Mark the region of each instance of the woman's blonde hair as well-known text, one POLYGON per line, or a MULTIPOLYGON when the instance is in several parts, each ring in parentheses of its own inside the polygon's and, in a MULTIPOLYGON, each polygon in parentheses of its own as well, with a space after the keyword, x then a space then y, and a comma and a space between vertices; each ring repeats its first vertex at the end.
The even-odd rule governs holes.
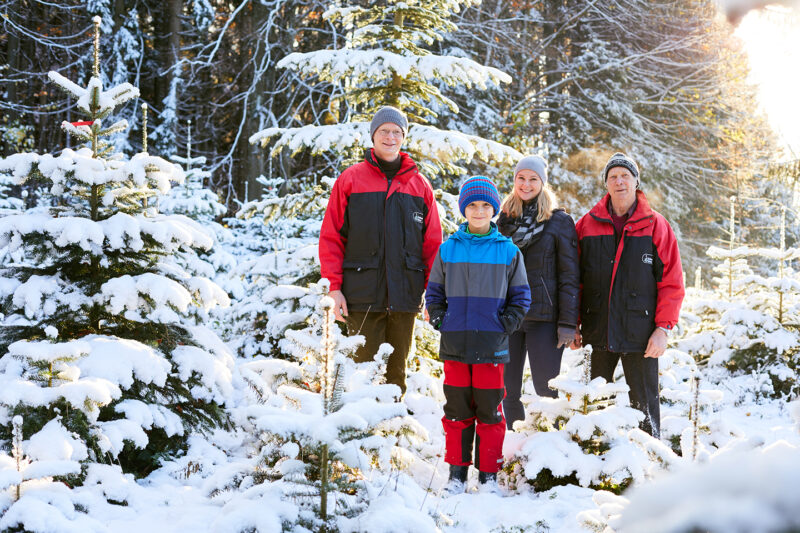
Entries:
MULTIPOLYGON (((537 204, 537 213, 536 222, 543 222, 548 220, 552 215, 552 211, 558 207, 556 195, 547 183, 543 183, 542 189, 536 198, 537 204)), ((523 208, 523 200, 515 194, 515 189, 512 184, 512 190, 504 199, 501 205, 501 210, 512 218, 517 218, 521 216, 523 208)))

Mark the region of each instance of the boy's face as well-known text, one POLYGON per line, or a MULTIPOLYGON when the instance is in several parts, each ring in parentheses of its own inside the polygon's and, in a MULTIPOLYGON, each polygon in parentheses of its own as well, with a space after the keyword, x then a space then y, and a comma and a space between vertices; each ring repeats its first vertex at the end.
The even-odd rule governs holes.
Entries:
POLYGON ((465 207, 465 215, 467 219, 470 231, 473 233, 485 233, 489 230, 491 219, 494 215, 494 209, 491 203, 483 201, 476 201, 469 204, 465 207))

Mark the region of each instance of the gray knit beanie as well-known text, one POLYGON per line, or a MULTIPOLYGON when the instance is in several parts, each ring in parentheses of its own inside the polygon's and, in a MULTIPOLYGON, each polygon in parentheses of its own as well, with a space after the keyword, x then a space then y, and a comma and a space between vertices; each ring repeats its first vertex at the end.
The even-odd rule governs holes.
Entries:
POLYGON ((520 170, 527 169, 536 173, 541 179, 544 185, 548 182, 547 167, 547 162, 541 157, 537 155, 529 155, 520 160, 517 164, 514 171, 514 178, 520 170))
POLYGON ((370 126, 370 137, 373 138, 375 132, 382 124, 389 123, 397 124, 403 131, 404 138, 408 132, 408 121, 405 114, 400 110, 391 106, 384 106, 376 112, 372 119, 370 126))
POLYGON ((617 152, 611 156, 606 165, 604 171, 604 181, 607 181, 609 170, 614 167, 623 167, 629 170, 636 179, 638 186, 639 178, 639 170, 635 161, 623 153, 617 152))

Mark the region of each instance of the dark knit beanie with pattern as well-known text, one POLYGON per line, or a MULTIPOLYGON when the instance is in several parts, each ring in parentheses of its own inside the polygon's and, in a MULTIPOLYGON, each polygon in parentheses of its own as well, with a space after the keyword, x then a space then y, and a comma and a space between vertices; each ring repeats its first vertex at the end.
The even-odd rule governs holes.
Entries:
POLYGON ((623 167, 629 170, 636 180, 639 181, 639 170, 635 161, 623 153, 617 152, 611 156, 606 165, 604 171, 604 181, 607 181, 608 177, 608 173, 611 168, 618 167, 623 167))
POLYGON ((382 125, 386 123, 394 123, 402 129, 404 137, 407 136, 408 130, 408 121, 406 115, 400 110, 391 106, 384 106, 375 113, 370 124, 370 138, 374 140, 374 135, 377 129, 382 125))
POLYGON ((499 211, 500 203, 499 193, 494 183, 488 177, 480 176, 474 176, 464 181, 460 190, 458 203, 461 214, 466 217, 465 212, 466 206, 473 202, 482 201, 491 204, 494 210, 493 216, 499 211))

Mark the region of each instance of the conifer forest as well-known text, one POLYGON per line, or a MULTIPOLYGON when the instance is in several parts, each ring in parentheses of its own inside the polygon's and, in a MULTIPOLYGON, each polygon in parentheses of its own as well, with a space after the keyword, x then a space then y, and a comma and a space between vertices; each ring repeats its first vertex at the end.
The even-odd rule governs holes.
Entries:
MULTIPOLYGON (((0 532, 285 532, 788 533, 800 531, 800 165, 800 143, 769 116, 741 26, 759 16, 782 34, 800 33, 800 3, 736 0, 163 0, 0 0, 0 532), (606 193, 605 164, 616 151, 635 159, 641 191, 672 228, 679 249, 685 296, 658 364, 661 434, 641 430, 643 415, 629 399, 630 388, 620 367, 611 382, 591 374, 591 345, 565 349, 559 374, 547 383, 555 398, 538 395, 523 362, 523 418, 505 433, 496 490, 487 492, 473 468, 463 493, 449 494, 442 421, 446 396, 440 329, 424 310, 415 317, 404 392, 385 378, 392 346, 385 342, 367 363, 354 355, 366 339, 335 320, 335 282, 320 273, 320 234, 337 178, 373 147, 372 117, 384 106, 397 107, 408 117, 401 146, 430 185, 444 239, 465 229, 459 186, 470 176, 490 177, 502 198, 514 190, 516 164, 529 153, 543 156, 558 205, 577 223, 606 193)), ((787 54, 777 75, 793 76, 800 48, 787 54)), ((797 92, 784 113, 800 122, 797 92)), ((551 298, 531 285, 532 298, 551 298)))

